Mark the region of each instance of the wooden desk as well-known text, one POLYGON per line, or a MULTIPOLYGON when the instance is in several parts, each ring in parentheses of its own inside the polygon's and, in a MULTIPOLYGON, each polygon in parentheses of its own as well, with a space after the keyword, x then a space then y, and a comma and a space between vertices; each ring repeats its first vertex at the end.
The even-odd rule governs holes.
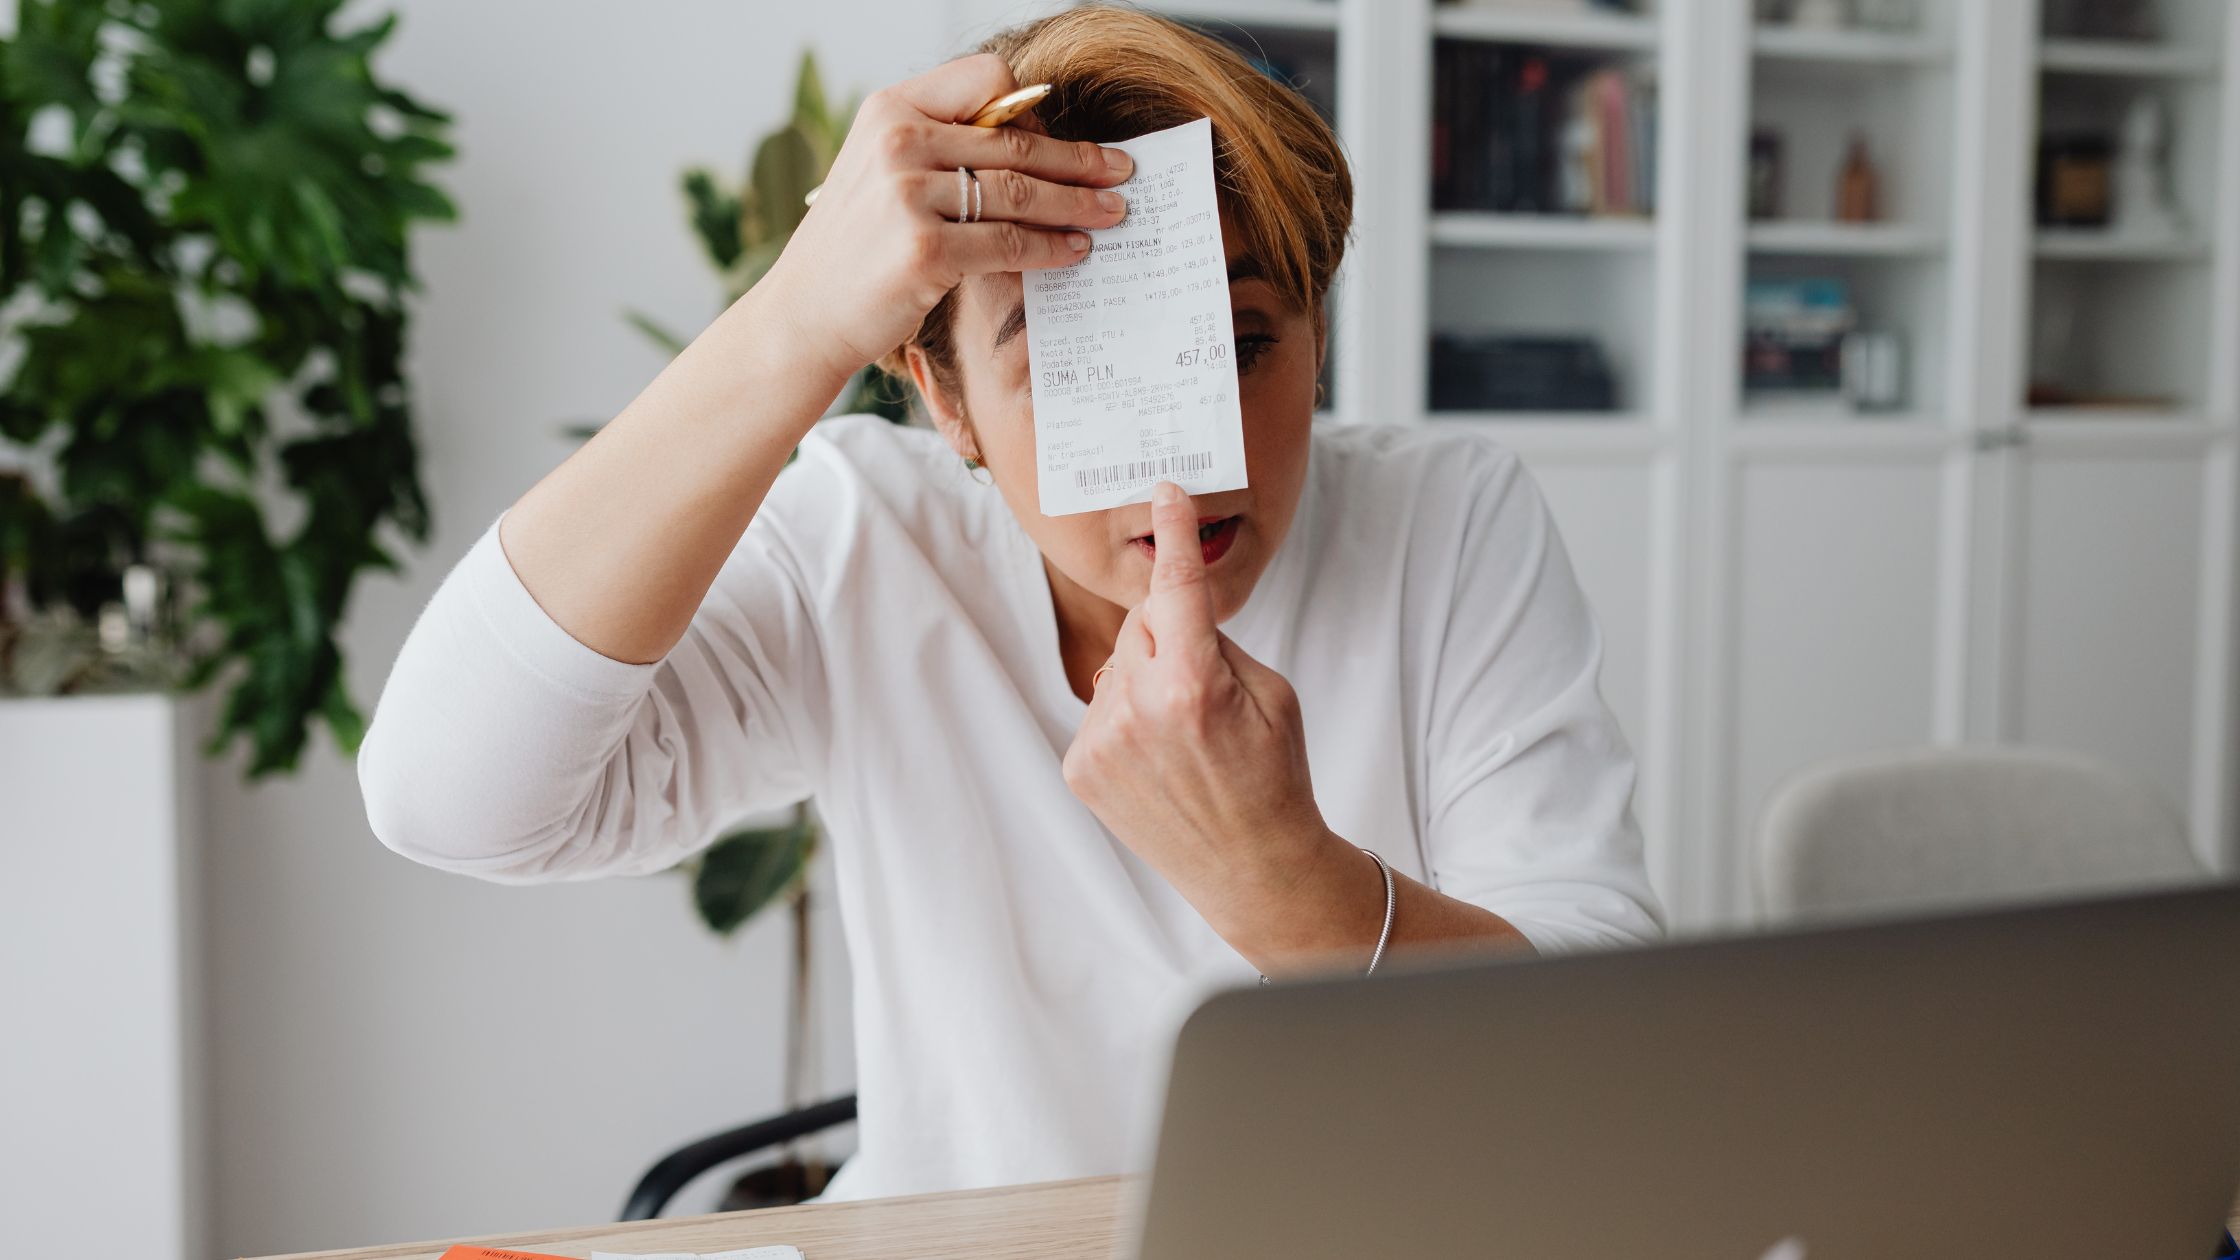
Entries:
MULTIPOLYGON (((1119 1242, 1127 1199, 1122 1178, 1104 1177, 973 1191, 788 1208, 457 1240, 583 1258, 593 1250, 628 1252, 711 1252, 758 1245, 785 1244, 799 1247, 810 1260, 1110 1260, 1119 1242)), ((420 1243, 275 1257, 270 1260, 436 1260, 450 1243, 420 1243)), ((2240 1237, 2240 1205, 2236 1205, 2232 1228, 2240 1237)))
MULTIPOLYGON (((712 1252, 759 1245, 788 1244, 814 1260, 1111 1260, 1119 1238, 1124 1200, 1121 1177, 1106 1177, 973 1191, 797 1207, 455 1240, 581 1258, 596 1250, 639 1253, 669 1251, 712 1252)), ((305 1254, 284 1260, 435 1260, 451 1243, 417 1243, 305 1254)))

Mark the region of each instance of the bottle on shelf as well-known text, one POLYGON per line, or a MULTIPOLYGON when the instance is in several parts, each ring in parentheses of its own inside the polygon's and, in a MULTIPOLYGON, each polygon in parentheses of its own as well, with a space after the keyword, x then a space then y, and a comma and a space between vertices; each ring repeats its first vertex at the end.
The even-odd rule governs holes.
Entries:
POLYGON ((2124 236, 2143 238, 2178 238, 2184 224, 2169 194, 2168 147, 2169 125, 2161 101, 2150 94, 2135 98, 2125 113, 2118 152, 2113 165, 2113 229, 2124 236))
POLYGON ((1878 175, 1869 153, 1865 136, 1855 133, 1850 140, 1845 161, 1839 176, 1834 219, 1848 223, 1868 223, 1878 220, 1878 175))

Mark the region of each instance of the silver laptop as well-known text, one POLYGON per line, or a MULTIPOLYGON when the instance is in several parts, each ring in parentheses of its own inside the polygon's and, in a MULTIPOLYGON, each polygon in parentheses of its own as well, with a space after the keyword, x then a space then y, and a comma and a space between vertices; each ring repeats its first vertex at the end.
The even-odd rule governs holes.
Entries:
POLYGON ((1137 1241, 1142 1260, 1360 1260, 1500 1257, 1545 1260, 2208 1260, 2240 1183, 2240 888, 2222 888, 1503 965, 1480 964, 1221 994, 1196 1011, 1180 1034, 1137 1241))

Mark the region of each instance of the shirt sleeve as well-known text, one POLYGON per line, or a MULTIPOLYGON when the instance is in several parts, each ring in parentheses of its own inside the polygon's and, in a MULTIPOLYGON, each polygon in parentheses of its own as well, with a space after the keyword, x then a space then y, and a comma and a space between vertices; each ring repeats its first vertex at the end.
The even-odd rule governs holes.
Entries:
POLYGON ((654 872, 691 855, 747 813, 784 806, 809 795, 818 767, 823 667, 805 582, 766 505, 723 568, 682 640, 659 663, 631 664, 611 660, 575 640, 538 605, 510 566, 493 523, 439 588, 401 649, 358 757, 358 773, 372 830, 388 848, 424 864, 501 882, 523 883, 654 872))
POLYGON ((1490 470, 1480 462, 1451 577, 1453 593, 1439 643, 1429 728, 1428 859, 1437 889, 1501 914, 1543 953, 1648 942, 1662 934, 1662 912, 1647 879, 1641 838, 1630 808, 1636 773, 1632 754, 1599 689, 1602 642, 1539 489, 1513 456, 1501 455, 1490 470))

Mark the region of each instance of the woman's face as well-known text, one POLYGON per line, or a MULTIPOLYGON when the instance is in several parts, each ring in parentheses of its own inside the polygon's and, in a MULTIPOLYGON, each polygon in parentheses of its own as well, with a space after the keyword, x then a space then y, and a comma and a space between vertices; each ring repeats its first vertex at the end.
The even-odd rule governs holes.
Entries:
MULTIPOLYGON (((970 278, 957 292, 953 330, 961 398, 940 398, 915 351, 910 356, 934 419, 961 457, 977 453, 1012 512, 1039 547, 1056 580, 1126 609, 1142 601, 1153 569, 1149 503, 1049 518, 1040 513, 1029 359, 1018 273, 970 278)), ((1305 476, 1322 345, 1308 313, 1287 308, 1233 232, 1224 230, 1249 486, 1195 498, 1218 619, 1226 619, 1242 607, 1291 525, 1305 476)))

